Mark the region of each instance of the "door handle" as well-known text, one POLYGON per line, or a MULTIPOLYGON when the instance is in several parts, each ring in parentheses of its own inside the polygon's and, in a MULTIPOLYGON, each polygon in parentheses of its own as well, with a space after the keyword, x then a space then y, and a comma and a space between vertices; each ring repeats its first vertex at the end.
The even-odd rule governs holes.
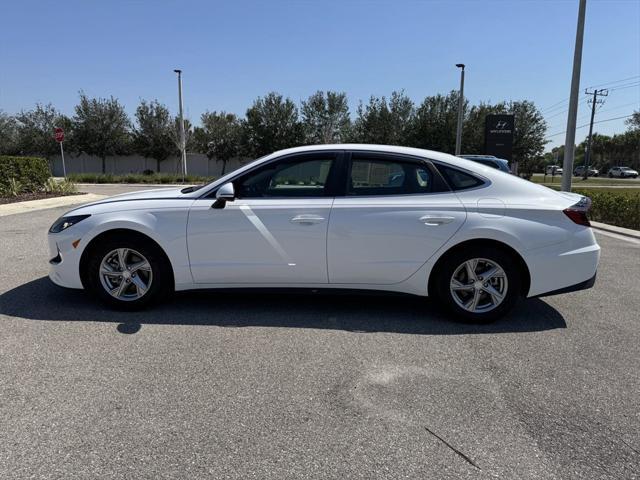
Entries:
POLYGON ((307 225, 315 224, 323 222, 325 218, 317 215, 303 214, 302 215, 298 215, 292 218, 289 222, 298 224, 307 225))
POLYGON ((419 218, 419 220, 423 223, 428 226, 437 226, 450 223, 454 221, 456 217, 446 216, 438 216, 426 215, 419 218))

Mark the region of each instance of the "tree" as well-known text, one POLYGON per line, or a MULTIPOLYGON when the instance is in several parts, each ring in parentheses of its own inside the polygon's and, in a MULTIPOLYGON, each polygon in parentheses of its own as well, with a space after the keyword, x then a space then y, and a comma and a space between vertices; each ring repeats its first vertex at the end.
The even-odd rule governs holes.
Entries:
POLYGON ((272 92, 263 98, 259 97, 246 112, 246 120, 244 133, 246 153, 255 156, 261 156, 274 151, 299 145, 303 142, 303 133, 301 125, 298 119, 298 111, 293 101, 288 98, 283 99, 282 95, 272 92))
POLYGON ((73 119, 74 139, 77 150, 92 155, 98 156, 102 161, 102 173, 106 173, 106 156, 126 153, 130 141, 130 122, 122 105, 114 97, 89 99, 84 93, 80 93, 80 102, 75 108, 75 115, 73 119))
POLYGON ((14 117, 8 115, 0 110, 0 155, 17 155, 19 151, 18 123, 14 117))
POLYGON ((633 112, 630 118, 625 121, 630 131, 631 130, 640 130, 640 110, 633 112))
POLYGON ((173 125, 171 116, 167 107, 161 104, 156 100, 149 102, 142 100, 136 111, 136 117, 137 125, 134 129, 133 134, 133 149, 144 157, 157 159, 156 170, 160 172, 160 162, 176 152, 172 132, 173 125))
POLYGON ((526 170, 526 162, 534 158, 542 156, 545 146, 547 142, 546 138, 547 124, 542 115, 533 102, 525 100, 523 101, 512 101, 507 104, 507 112, 514 115, 514 121, 513 160, 519 162, 523 162, 526 170))
POLYGON ((393 91, 389 102, 384 96, 380 98, 371 96, 369 102, 365 107, 362 103, 358 106, 357 117, 354 124, 352 140, 361 143, 373 143, 395 145, 406 145, 410 139, 410 134, 414 113, 414 103, 401 91, 393 91))
POLYGON ((302 116, 302 121, 305 137, 305 141, 309 144, 323 144, 340 143, 345 140, 348 136, 350 121, 349 111, 346 94, 329 91, 325 92, 318 91, 306 100, 302 102, 301 112, 302 116))
POLYGON ((21 153, 49 158, 59 153, 60 148, 54 137, 54 129, 59 126, 65 130, 65 142, 67 145, 71 142, 70 120, 59 112, 50 104, 37 104, 33 110, 26 111, 22 111, 14 118, 17 122, 17 135, 18 149, 21 153))
POLYGON ((243 125, 236 115, 231 113, 214 111, 203 113, 201 117, 202 127, 198 128, 194 133, 196 148, 200 151, 205 153, 209 159, 215 158, 218 161, 222 162, 222 168, 221 175, 225 174, 227 162, 240 154, 240 150, 243 125))
MULTIPOLYGON (((440 94, 426 97, 418 107, 411 123, 409 144, 416 147, 434 150, 453 154, 455 150, 458 109, 458 91, 452 91, 447 95, 440 94)), ((463 124, 463 131, 467 138, 478 135, 470 132, 477 130, 477 122, 472 125, 463 124)), ((463 140, 463 151, 470 152, 466 145, 463 140)), ((464 111, 468 111, 468 103, 465 99, 464 111)), ((482 151, 484 151, 484 144, 482 140, 482 151)), ((484 133, 484 125, 480 130, 484 133)))

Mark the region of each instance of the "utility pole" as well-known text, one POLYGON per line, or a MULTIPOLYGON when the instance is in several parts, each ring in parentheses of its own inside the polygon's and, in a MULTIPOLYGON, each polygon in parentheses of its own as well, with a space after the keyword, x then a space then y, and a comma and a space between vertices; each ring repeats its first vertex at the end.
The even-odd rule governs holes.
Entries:
POLYGON ((461 69, 460 88, 459 92, 458 107, 458 112, 457 127, 456 136, 455 155, 461 155, 461 146, 462 132, 463 118, 464 96, 464 80, 465 64, 460 63, 455 66, 461 69))
POLYGON ((179 69, 175 69, 174 71, 178 76, 179 111, 180 133, 180 139, 181 161, 182 165, 183 183, 185 180, 185 176, 187 175, 186 152, 186 143, 183 110, 182 87, 182 82, 181 75, 182 71, 179 69))
POLYGON ((592 138, 595 113, 597 104, 603 104, 605 100, 598 100, 598 96, 608 96, 608 89, 596 89, 592 92, 585 90, 585 94, 589 95, 593 95, 593 99, 590 102, 592 107, 587 147, 584 158, 584 166, 583 179, 586 180, 588 176, 588 168, 590 164, 591 156, 592 138))
POLYGON ((571 191, 571 183, 573 171, 573 165, 575 150, 575 137, 579 90, 583 42, 586 5, 586 0, 579 0, 579 6, 578 17, 574 55, 569 107, 567 123, 563 164, 562 191, 571 191))

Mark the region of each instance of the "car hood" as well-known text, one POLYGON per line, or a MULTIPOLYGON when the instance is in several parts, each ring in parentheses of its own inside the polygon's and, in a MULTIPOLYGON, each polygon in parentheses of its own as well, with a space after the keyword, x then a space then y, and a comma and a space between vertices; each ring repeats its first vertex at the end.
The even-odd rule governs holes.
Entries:
POLYGON ((136 201, 157 200, 161 201, 165 200, 169 201, 179 199, 188 199, 193 198, 188 195, 180 191, 186 187, 172 187, 168 188, 152 189, 125 193, 112 196, 79 206, 68 212, 64 215, 82 210, 89 209, 87 213, 98 213, 107 208, 111 211, 117 206, 120 209, 126 209, 136 201))
POLYGON ((134 200, 157 199, 172 199, 181 197, 185 195, 180 191, 186 187, 171 187, 169 188, 150 189, 120 194, 109 197, 94 203, 101 203, 107 201, 121 201, 134 200))

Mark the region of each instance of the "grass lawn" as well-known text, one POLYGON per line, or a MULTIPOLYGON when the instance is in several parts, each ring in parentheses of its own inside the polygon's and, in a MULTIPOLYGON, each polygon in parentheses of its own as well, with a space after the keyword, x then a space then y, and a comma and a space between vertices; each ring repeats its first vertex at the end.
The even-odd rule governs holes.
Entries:
MULTIPOLYGON (((613 188, 605 186, 596 188, 589 189, 585 186, 572 184, 572 191, 580 193, 586 195, 594 194, 597 192, 608 192, 617 194, 625 196, 631 196, 640 194, 640 185, 636 187, 637 186, 626 188, 613 188)), ((543 184, 546 186, 555 190, 560 190, 561 187, 560 184, 543 184)))
MULTIPOLYGON (((587 188, 591 186, 632 186, 640 188, 640 179, 625 179, 602 177, 590 177, 584 180, 580 177, 573 176, 572 181, 573 185, 587 188)), ((548 185, 561 184, 561 176, 557 174, 554 178, 550 175, 545 176, 542 174, 534 174, 531 179, 532 182, 548 185)))

